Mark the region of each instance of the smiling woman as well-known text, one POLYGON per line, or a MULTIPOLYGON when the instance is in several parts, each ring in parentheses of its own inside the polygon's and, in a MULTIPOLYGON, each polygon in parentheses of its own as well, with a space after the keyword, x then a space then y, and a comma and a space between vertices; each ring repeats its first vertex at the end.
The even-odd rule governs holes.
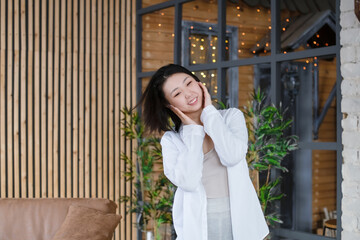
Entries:
POLYGON ((152 77, 143 95, 139 104, 143 103, 144 117, 145 126, 151 131, 166 131, 161 140, 164 174, 177 188, 174 198, 172 213, 174 225, 178 240, 187 239, 214 240, 219 239, 251 239, 255 240, 265 238, 269 231, 254 188, 250 179, 246 159, 248 135, 243 114, 239 109, 231 108, 224 110, 217 110, 212 104, 210 95, 207 89, 194 74, 182 66, 170 64, 159 69, 152 77), (175 128, 170 124, 169 117, 175 124, 175 128))

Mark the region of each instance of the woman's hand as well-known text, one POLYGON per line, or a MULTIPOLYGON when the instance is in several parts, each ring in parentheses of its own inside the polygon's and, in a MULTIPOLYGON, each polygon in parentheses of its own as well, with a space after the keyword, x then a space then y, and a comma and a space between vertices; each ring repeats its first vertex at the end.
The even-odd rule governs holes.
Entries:
POLYGON ((197 124, 197 123, 181 111, 181 110, 176 107, 172 105, 169 105, 169 107, 180 119, 184 125, 197 124))
POLYGON ((207 89, 203 84, 203 83, 200 82, 198 83, 203 91, 203 108, 204 108, 212 104, 211 96, 210 95, 207 89))

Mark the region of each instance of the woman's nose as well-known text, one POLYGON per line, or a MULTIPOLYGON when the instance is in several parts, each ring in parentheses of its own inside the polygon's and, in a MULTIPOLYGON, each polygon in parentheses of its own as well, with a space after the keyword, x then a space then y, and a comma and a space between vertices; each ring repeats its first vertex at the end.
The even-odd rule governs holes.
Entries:
POLYGON ((184 92, 186 98, 192 97, 191 96, 191 92, 187 90, 184 92))

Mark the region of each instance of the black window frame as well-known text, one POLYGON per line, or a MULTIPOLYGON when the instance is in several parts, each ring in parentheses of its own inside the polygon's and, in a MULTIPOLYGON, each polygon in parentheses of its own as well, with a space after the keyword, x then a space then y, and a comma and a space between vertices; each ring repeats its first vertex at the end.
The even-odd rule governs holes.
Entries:
MULTIPOLYGON (((186 66, 190 71, 212 70, 217 69, 218 94, 217 98, 221 100, 225 100, 225 83, 220 80, 226 78, 226 71, 228 68, 268 63, 271 67, 271 86, 270 93, 271 101, 277 105, 280 103, 281 95, 281 71, 280 66, 281 62, 316 57, 336 57, 336 142, 299 142, 300 148, 305 148, 311 150, 333 150, 337 152, 337 173, 336 180, 337 192, 336 196, 337 223, 336 238, 326 237, 304 232, 281 228, 272 229, 275 238, 305 239, 308 240, 331 239, 341 240, 341 208, 342 190, 341 186, 342 180, 342 131, 341 122, 342 118, 341 109, 341 92, 340 87, 342 79, 340 69, 340 51, 341 47, 340 42, 340 0, 336 0, 336 44, 331 46, 286 53, 281 52, 280 45, 281 22, 280 15, 280 4, 281 0, 270 0, 271 8, 271 55, 232 60, 225 60, 226 15, 226 1, 218 0, 218 24, 219 33, 218 48, 218 60, 214 63, 190 65, 186 66)), ((165 8, 174 7, 175 12, 174 23, 174 57, 173 62, 176 64, 181 64, 182 48, 181 40, 182 22, 182 4, 193 1, 194 0, 171 0, 144 8, 142 8, 142 0, 136 0, 136 73, 136 92, 137 100, 140 99, 142 88, 142 78, 151 77, 155 72, 142 72, 142 16, 165 8)))

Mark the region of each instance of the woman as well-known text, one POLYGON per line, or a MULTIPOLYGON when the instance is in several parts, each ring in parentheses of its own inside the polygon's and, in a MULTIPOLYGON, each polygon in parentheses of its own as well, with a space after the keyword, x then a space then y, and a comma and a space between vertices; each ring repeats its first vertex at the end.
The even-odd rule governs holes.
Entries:
POLYGON ((173 218, 175 230, 179 240, 231 240, 261 240, 269 233, 259 202, 248 173, 248 167, 246 162, 247 142, 248 136, 244 118, 240 110, 233 108, 225 110, 218 110, 212 105, 210 96, 206 88, 193 73, 178 65, 170 64, 159 69, 152 77, 142 97, 144 121, 146 126, 150 131, 165 132, 161 140, 163 159, 164 173, 171 182, 178 187, 174 197, 173 210, 173 218), (169 118, 170 117, 175 126, 173 128, 169 118))

